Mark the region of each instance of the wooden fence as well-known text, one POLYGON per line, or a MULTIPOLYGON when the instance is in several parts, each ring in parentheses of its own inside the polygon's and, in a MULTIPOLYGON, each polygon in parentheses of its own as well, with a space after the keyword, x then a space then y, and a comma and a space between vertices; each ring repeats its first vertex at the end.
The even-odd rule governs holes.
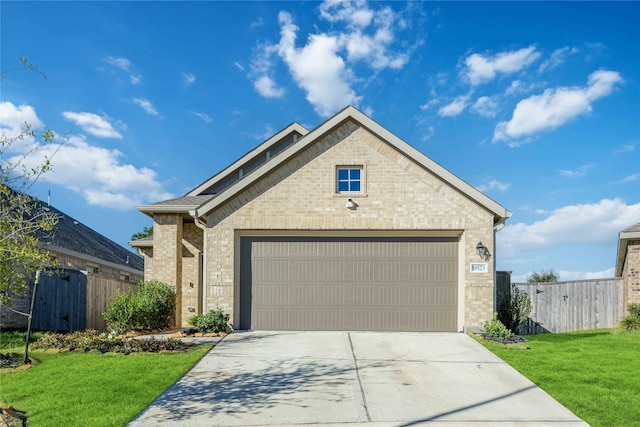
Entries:
POLYGON ((622 278, 576 281, 539 283, 518 283, 514 285, 529 295, 533 307, 529 319, 520 328, 520 334, 535 334, 547 332, 561 332, 616 327, 625 315, 623 282, 622 278))
POLYGON ((71 331, 89 329, 106 330, 106 323, 101 315, 107 308, 108 303, 115 297, 117 290, 130 291, 136 292, 137 284, 88 273, 67 269, 56 275, 52 276, 43 275, 37 289, 32 328, 39 330, 71 331))

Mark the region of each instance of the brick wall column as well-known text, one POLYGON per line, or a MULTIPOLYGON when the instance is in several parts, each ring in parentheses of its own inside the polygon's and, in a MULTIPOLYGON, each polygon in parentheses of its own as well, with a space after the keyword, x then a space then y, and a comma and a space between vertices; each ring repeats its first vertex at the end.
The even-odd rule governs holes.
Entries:
POLYGON ((182 255, 183 221, 179 215, 173 214, 154 214, 154 248, 153 252, 154 260, 154 278, 171 286, 175 289, 177 297, 176 306, 176 317, 175 322, 177 326, 182 324, 181 314, 182 276, 182 255))

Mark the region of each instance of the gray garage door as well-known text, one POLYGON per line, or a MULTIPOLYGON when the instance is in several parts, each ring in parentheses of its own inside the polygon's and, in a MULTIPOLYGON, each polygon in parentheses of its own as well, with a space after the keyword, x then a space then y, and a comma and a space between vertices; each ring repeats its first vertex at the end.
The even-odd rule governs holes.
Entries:
POLYGON ((281 237, 261 237, 241 237, 240 306, 240 329, 271 330, 457 331, 457 306, 458 238, 399 238, 393 237, 371 238, 281 237))

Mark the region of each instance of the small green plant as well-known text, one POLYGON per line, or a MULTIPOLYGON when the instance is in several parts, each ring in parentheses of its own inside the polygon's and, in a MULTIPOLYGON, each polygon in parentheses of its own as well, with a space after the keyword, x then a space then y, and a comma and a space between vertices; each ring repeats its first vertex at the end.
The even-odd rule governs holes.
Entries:
POLYGON ((117 291, 115 299, 109 305, 103 316, 109 329, 121 333, 134 329, 160 329, 173 326, 176 306, 176 295, 174 290, 167 284, 155 280, 139 282, 137 292, 133 293, 117 291))
POLYGON ((508 339, 513 335, 511 331, 498 319, 498 314, 495 312, 491 321, 486 321, 483 326, 483 330, 486 335, 490 337, 504 339, 508 339))
POLYGON ((629 315, 623 318, 620 323, 620 327, 626 331, 640 330, 640 304, 630 304, 627 309, 629 313, 629 315))
POLYGON ((230 315, 219 309, 210 311, 204 315, 200 314, 193 316, 188 320, 188 324, 203 332, 208 333, 226 331, 230 315))

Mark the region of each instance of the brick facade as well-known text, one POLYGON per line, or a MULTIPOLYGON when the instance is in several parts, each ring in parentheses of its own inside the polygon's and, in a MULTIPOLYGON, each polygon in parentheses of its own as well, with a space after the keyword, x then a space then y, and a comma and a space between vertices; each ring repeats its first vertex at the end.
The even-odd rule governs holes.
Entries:
POLYGON ((629 240, 627 243, 627 252, 622 275, 624 280, 625 294, 625 308, 630 304, 640 304, 640 240, 629 240))
POLYGON ((220 308, 230 313, 232 322, 237 322, 238 301, 235 297, 239 287, 238 269, 240 235, 260 233, 267 234, 292 233, 303 235, 322 233, 338 235, 353 232, 375 235, 386 233, 403 236, 420 235, 450 235, 459 237, 459 329, 477 327, 492 317, 494 302, 494 280, 493 260, 488 260, 489 272, 477 274, 469 274, 469 263, 482 261, 476 251, 476 245, 480 240, 494 254, 494 214, 427 170, 423 166, 354 122, 348 120, 293 158, 235 195, 225 203, 208 213, 206 235, 189 219, 173 214, 154 214, 154 246, 152 251, 145 250, 145 279, 155 278, 174 285, 179 295, 180 318, 178 323, 184 326, 193 309, 198 312, 220 308), (364 175, 362 193, 349 195, 336 194, 336 166, 362 166, 364 175), (204 272, 204 304, 198 278, 201 268, 204 272), (345 204, 350 196, 359 206, 354 210, 346 209, 345 204), (204 265, 199 265, 200 253, 205 253, 204 265))

